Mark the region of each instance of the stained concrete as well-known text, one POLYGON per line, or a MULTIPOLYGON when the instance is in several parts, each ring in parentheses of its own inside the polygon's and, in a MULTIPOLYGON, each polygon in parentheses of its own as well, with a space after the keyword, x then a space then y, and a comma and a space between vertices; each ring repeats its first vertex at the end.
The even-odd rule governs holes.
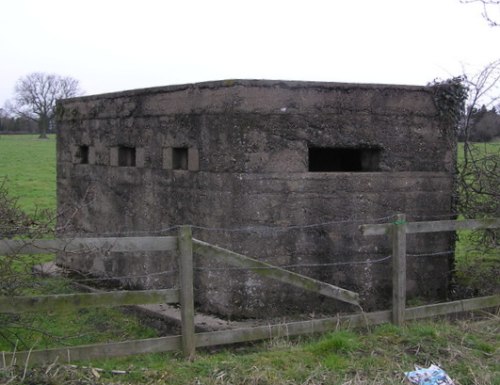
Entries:
MULTIPOLYGON (((400 212, 408 213, 409 220, 422 220, 453 215, 455 134, 453 127, 440 119, 432 87, 400 86, 302 82, 232 80, 128 91, 64 100, 58 106, 58 198, 60 231, 67 234, 135 234, 159 232, 178 224, 191 224, 196 238, 359 292, 365 309, 387 308, 390 297, 390 243, 383 237, 362 237, 357 225, 400 212), (351 163, 359 163, 360 170, 345 169, 332 171, 311 171, 311 155, 316 148, 333 149, 322 162, 339 163, 337 150, 355 150, 351 163)), ((351 307, 264 279, 248 272, 225 268, 203 257, 196 257, 196 301, 199 309, 232 318, 275 316, 292 313, 349 311, 351 307)), ((170 287, 177 284, 175 256, 163 253, 141 253, 137 255, 59 255, 58 264, 97 274, 132 277, 123 280, 132 287, 170 287)), ((449 255, 408 258, 408 295, 439 298, 446 296, 452 260, 449 255)), ((425 254, 454 249, 451 234, 430 234, 409 238, 409 254, 425 254)))

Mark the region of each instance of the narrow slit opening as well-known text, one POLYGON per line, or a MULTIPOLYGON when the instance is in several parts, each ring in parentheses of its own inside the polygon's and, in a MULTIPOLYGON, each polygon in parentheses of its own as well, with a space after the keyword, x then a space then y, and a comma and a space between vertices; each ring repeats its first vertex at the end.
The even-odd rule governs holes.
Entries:
POLYGON ((308 168, 310 172, 372 172, 380 170, 380 161, 381 149, 377 148, 341 148, 319 147, 309 147, 309 157, 308 168))

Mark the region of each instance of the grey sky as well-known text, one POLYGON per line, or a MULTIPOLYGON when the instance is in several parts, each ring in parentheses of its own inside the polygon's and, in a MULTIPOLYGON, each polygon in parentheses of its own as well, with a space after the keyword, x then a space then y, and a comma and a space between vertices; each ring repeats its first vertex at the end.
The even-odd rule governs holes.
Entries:
POLYGON ((302 1, 260 0, 185 0, 181 1, 155 0, 3 0, 1 4, 0 43, 0 106, 12 95, 15 82, 20 77, 35 71, 50 72, 79 79, 87 95, 136 88, 231 78, 274 79, 407 84, 425 84, 437 77, 444 78, 460 74, 464 65, 471 69, 478 68, 500 57, 498 47, 500 28, 492 28, 481 18, 481 6, 461 4, 459 0, 307 0, 302 1))

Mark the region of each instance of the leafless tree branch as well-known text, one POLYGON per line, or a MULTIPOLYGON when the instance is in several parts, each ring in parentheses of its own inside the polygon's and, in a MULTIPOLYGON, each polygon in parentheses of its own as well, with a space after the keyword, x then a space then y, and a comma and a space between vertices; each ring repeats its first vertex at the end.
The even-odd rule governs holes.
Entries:
MULTIPOLYGON (((470 218, 493 217, 500 217, 500 148, 483 146, 477 143, 471 143, 471 130, 476 124, 475 120, 481 107, 493 107, 500 101, 500 60, 496 60, 486 66, 476 74, 465 76, 464 80, 469 92, 467 106, 461 129, 464 135, 463 156, 459 166, 459 180, 460 212, 465 216, 470 218)), ((476 238, 476 246, 482 249, 496 248, 500 246, 500 234, 498 230, 494 231, 489 230, 480 232, 476 238)), ((500 0, 496 2, 500 4, 500 0)))
POLYGON ((23 77, 18 80, 15 87, 13 100, 6 104, 6 108, 16 115, 22 117, 38 122, 40 135, 41 138, 46 137, 46 133, 50 124, 53 120, 57 100, 77 96, 82 94, 78 81, 70 77, 63 77, 58 75, 36 72, 23 77))
POLYGON ((500 0, 461 0, 461 3, 466 4, 476 3, 480 3, 483 9, 482 11, 482 15, 487 22, 488 22, 490 26, 495 27, 500 26, 500 22, 490 15, 492 14, 492 10, 497 13, 497 17, 500 12, 498 8, 500 5, 500 0))

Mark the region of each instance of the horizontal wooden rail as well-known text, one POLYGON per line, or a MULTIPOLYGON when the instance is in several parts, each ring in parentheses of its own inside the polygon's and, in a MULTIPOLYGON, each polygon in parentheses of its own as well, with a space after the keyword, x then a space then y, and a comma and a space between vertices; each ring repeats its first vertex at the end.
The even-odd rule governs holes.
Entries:
MULTIPOLYGON (((311 320, 220 331, 199 333, 195 334, 196 347, 203 347, 239 343, 273 338, 325 332, 335 330, 341 327, 360 327, 391 322, 392 310, 345 315, 329 318, 311 320)), ((164 337, 105 344, 97 344, 74 347, 27 351, 12 353, 2 353, 3 357, 0 361, 0 369, 4 362, 9 366, 14 359, 17 365, 22 364, 28 359, 30 363, 34 363, 69 362, 96 358, 171 351, 177 351, 181 349, 181 336, 164 337)), ((483 297, 409 308, 405 310, 405 318, 410 320, 444 315, 500 306, 500 295, 483 297)))
MULTIPOLYGON (((417 233, 423 233, 440 232, 462 230, 466 229, 470 230, 487 229, 500 228, 500 218, 488 218, 490 219, 470 220, 453 220, 433 221, 411 222, 406 223, 406 234, 417 233)), ((367 224, 359 226, 360 231, 366 236, 390 234, 391 228, 393 228, 396 223, 386 223, 384 224, 367 224)))
POLYGON ((432 317, 449 314, 477 310, 487 308, 500 306, 500 295, 491 295, 493 296, 488 296, 442 303, 428 305, 410 308, 405 309, 405 318, 411 320, 432 317))
POLYGON ((57 252, 66 252, 70 253, 103 250, 111 252, 157 251, 173 251, 177 249, 177 237, 171 236, 163 236, 161 237, 124 237, 102 238, 73 238, 46 240, 42 239, 26 240, 0 240, 0 255, 31 254, 41 254, 57 252))
MULTIPOLYGON (((342 325, 353 327, 367 325, 373 325, 390 322, 391 311, 381 311, 372 313, 348 315, 330 318, 262 326, 247 328, 200 333, 195 334, 195 342, 197 347, 204 347, 253 341, 278 337, 324 332, 338 329, 342 325)), ((115 343, 86 345, 74 347, 58 348, 17 352, 3 352, 0 361, 0 369, 4 361, 8 366, 14 358, 16 365, 23 365, 28 359, 31 364, 49 363, 53 362, 66 363, 104 357, 112 357, 148 353, 154 353, 180 350, 182 336, 174 336, 128 341, 115 343)))
MULTIPOLYGON (((321 319, 279 324, 240 329, 201 333, 196 334, 197 342, 197 347, 219 345, 240 342, 248 342, 261 339, 330 331, 335 330, 342 326, 356 327, 374 325, 390 322, 392 317, 392 310, 373 312, 339 316, 339 317, 321 319)), ((486 297, 476 298, 410 308, 405 310, 407 319, 412 319, 425 318, 486 308, 500 306, 500 295, 496 295, 486 297)))
POLYGON ((359 297, 357 293, 302 275, 282 269, 278 267, 248 257, 195 239, 193 239, 193 251, 200 254, 237 267, 247 268, 257 274, 266 277, 310 291, 345 302, 359 306, 359 297))
POLYGON ((80 308, 91 307, 120 306, 146 304, 175 303, 179 303, 179 290, 175 289, 164 289, 160 290, 130 291, 120 291, 100 293, 70 294, 35 296, 26 297, 22 296, 4 297, 0 297, 0 313, 13 313, 15 314, 27 312, 50 311, 68 311, 80 308))
POLYGON ((160 352, 180 350, 181 344, 181 336, 168 336, 164 337, 111 343, 85 345, 74 347, 59 348, 18 352, 0 353, 0 368, 3 368, 4 363, 8 366, 14 363, 18 365, 24 364, 27 360, 31 364, 54 363, 52 362, 67 363, 98 358, 116 357, 137 354, 156 353, 160 352))
POLYGON ((335 330, 342 326, 357 327, 368 325, 375 325, 390 322, 391 316, 391 311, 382 311, 370 313, 362 313, 329 318, 287 323, 270 325, 265 325, 251 328, 247 328, 200 333, 196 334, 196 343, 197 347, 202 347, 247 342, 264 339, 325 332, 335 330))

